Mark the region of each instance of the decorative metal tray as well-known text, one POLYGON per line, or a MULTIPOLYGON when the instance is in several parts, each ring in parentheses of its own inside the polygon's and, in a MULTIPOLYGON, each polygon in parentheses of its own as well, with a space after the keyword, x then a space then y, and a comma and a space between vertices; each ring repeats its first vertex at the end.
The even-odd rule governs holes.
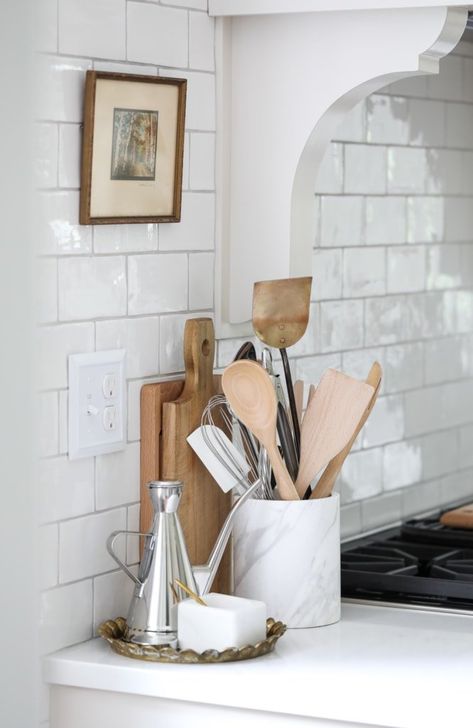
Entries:
POLYGON ((210 649, 200 654, 192 650, 183 651, 166 646, 141 645, 125 641, 123 637, 125 632, 126 620, 120 617, 113 620, 109 620, 100 625, 98 632, 101 637, 108 641, 114 651, 121 655, 136 659, 153 662, 191 664, 206 664, 227 662, 251 659, 267 654, 273 650, 278 640, 286 632, 286 625, 271 618, 267 619, 267 638, 254 645, 250 645, 239 648, 229 648, 222 652, 210 649))

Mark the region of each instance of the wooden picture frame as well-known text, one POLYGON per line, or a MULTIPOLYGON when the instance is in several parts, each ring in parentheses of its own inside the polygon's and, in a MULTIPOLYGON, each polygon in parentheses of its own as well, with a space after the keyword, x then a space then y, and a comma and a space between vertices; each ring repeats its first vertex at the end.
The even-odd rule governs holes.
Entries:
POLYGON ((186 92, 187 81, 183 79, 92 71, 87 71, 85 89, 81 176, 80 209, 79 220, 81 224, 105 224, 179 222, 181 211, 186 92))

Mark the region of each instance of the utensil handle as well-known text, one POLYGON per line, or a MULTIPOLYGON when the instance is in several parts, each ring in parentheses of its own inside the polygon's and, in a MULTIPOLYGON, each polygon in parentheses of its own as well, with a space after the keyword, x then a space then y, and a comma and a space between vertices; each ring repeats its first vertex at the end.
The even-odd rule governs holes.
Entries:
POLYGON ((294 439, 297 457, 299 460, 300 454, 300 430, 296 404, 295 399, 290 367, 286 348, 281 348, 281 354, 287 388, 292 423, 293 425, 294 439))
POLYGON ((278 402, 277 423, 277 429, 287 469, 292 479, 295 481, 297 477, 298 463, 293 437, 286 411, 281 402, 278 402))
POLYGON ((135 583, 141 587, 143 584, 132 572, 116 553, 113 547, 118 536, 126 534, 126 535, 149 536, 151 534, 136 531, 118 530, 111 533, 106 542, 107 551, 129 578, 135 583))
POLYGON ((268 443, 267 450, 278 488, 280 497, 284 500, 299 500, 299 496, 294 484, 282 459, 276 444, 268 443))

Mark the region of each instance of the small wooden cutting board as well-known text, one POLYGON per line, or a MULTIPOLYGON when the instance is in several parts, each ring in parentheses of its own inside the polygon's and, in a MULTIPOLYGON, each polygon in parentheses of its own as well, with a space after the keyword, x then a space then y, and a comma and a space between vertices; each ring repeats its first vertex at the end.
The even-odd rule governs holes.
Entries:
POLYGON ((456 509, 446 512, 441 516, 440 521, 443 525, 454 528, 463 529, 473 529, 473 502, 456 509))

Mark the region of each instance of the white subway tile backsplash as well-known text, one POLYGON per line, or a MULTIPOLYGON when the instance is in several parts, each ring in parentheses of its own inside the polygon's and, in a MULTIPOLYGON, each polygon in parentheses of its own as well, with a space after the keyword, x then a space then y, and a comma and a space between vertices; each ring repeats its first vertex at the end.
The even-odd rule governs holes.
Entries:
POLYGON ((383 295, 386 291, 386 251, 382 248, 366 247, 364 248, 352 248, 344 250, 343 257, 343 296, 348 298, 359 297, 364 297, 374 295, 383 295))
POLYGON ((59 52, 66 54, 121 59, 125 57, 126 21, 126 0, 62 0, 59 4, 59 52))
POLYGON ((210 250, 214 248, 215 228, 215 195, 211 193, 204 193, 184 192, 182 199, 182 205, 181 220, 179 224, 160 225, 159 246, 160 251, 195 250, 210 250))
POLYGON ((453 429, 431 434, 421 439, 421 444, 423 464, 423 478, 427 480, 441 476, 452 472, 456 470, 458 466, 459 450, 459 440, 457 431, 453 429))
POLYGON ((361 503, 355 502, 341 507, 340 520, 341 538, 346 539, 359 534, 362 530, 361 507, 361 503))
POLYGON ((185 78, 188 80, 187 89, 186 112, 186 129, 193 131, 215 131, 215 78, 213 74, 203 72, 183 71, 172 69, 166 70, 160 75, 169 75, 173 77, 185 78))
POLYGON ((379 362, 384 370, 384 364, 385 350, 382 348, 375 348, 367 349, 365 348, 361 350, 343 352, 342 357, 342 363, 343 371, 350 376, 363 380, 367 378, 369 372, 372 365, 375 361, 379 362))
POLYGON ((189 306, 190 310, 203 310, 213 308, 214 298, 214 253, 194 253, 189 255, 189 306))
POLYGON ((37 281, 36 294, 37 298, 36 317, 38 323, 50 323, 56 321, 58 316, 57 293, 57 260, 53 258, 44 258, 38 260, 36 269, 37 281))
POLYGON ((463 263, 462 246, 453 244, 449 245, 437 245, 429 246, 426 251, 427 273, 427 288, 437 290, 441 289, 454 288, 461 286, 463 282, 467 283, 468 269, 463 269, 463 263))
POLYGON ((410 107, 406 98, 389 95, 379 95, 373 94, 366 100, 366 114, 367 142, 377 144, 407 144, 409 136, 410 107))
POLYGON ((41 653, 45 654, 92 638, 93 596, 92 580, 87 580, 43 592, 41 596, 40 615, 40 645, 41 653))
POLYGON ((98 576, 94 580, 94 607, 93 620, 94 634, 102 622, 121 616, 126 618, 132 597, 134 585, 130 578, 122 570, 98 576))
POLYGON ((444 145, 445 141, 445 125, 446 107, 445 103, 438 101, 433 101, 422 99, 411 99, 409 102, 409 143, 414 146, 431 147, 439 147, 444 145))
POLYGON ((417 339, 421 334, 423 329, 424 303, 423 299, 410 296, 391 296, 367 299, 365 303, 365 345, 372 346, 383 344, 392 344, 404 341, 417 339))
POLYGON ((198 12, 189 12, 189 65, 191 68, 208 71, 213 71, 215 67, 215 50, 214 37, 215 19, 204 13, 198 12))
MULTIPOLYGON (((80 159, 82 135, 81 126, 76 124, 61 124, 59 127, 59 186, 66 188, 80 188, 80 159)), ((78 219, 76 215, 73 219, 78 219)))
POLYGON ((363 344, 363 302, 354 300, 323 302, 320 307, 321 329, 321 349, 322 353, 327 353, 331 351, 343 351, 341 350, 360 348, 363 344))
POLYGON ((53 53, 57 52, 58 28, 57 18, 58 12, 58 5, 57 0, 37 0, 34 20, 36 33, 35 42, 35 50, 40 52, 53 53))
POLYGON ((343 191, 343 183, 344 167, 343 160, 344 148, 342 144, 331 143, 323 158, 317 171, 315 187, 316 194, 341 194, 343 191))
POLYGON ((402 243, 406 242, 406 198, 390 196, 366 197, 366 243, 369 245, 388 245, 402 243))
MULTIPOLYGON (((132 565, 139 564, 140 558, 139 539, 138 535, 128 535, 126 541, 126 562, 129 566, 132 565)), ((140 530, 140 504, 136 503, 135 505, 132 505, 127 508, 127 530, 136 532, 140 530)))
POLYGON ((422 448, 418 441, 404 441, 387 445, 384 450, 383 457, 383 486, 384 490, 389 491, 400 488, 404 488, 420 481, 422 474, 422 448))
POLYGON ((471 149, 471 130, 473 127, 473 105, 461 104, 447 104, 447 146, 452 148, 471 149))
POLYGON ((363 209, 363 198, 359 196, 324 196, 321 200, 321 219, 320 242, 321 246, 342 246, 359 245, 364 242, 363 209))
POLYGON ((404 519, 414 515, 429 511, 441 505, 440 487, 441 479, 425 483, 412 485, 402 490, 402 515, 404 519))
POLYGON ((136 442, 127 445, 124 450, 114 453, 98 456, 96 460, 96 510, 104 510, 138 501, 140 497, 140 444, 136 442))
POLYGON ((38 505, 40 523, 44 523, 72 518, 90 513, 94 510, 94 463, 93 458, 84 458, 70 461, 67 457, 62 456, 42 460, 39 465, 39 482, 38 505))
POLYGON ((339 140, 343 142, 360 142, 365 141, 366 105, 366 101, 362 101, 355 106, 351 111, 345 114, 336 130, 333 138, 338 141, 339 140))
POLYGON ((424 149, 401 147, 390 147, 387 151, 387 188, 388 194, 400 194, 423 193, 425 189, 427 174, 427 157, 424 149))
POLYGON ((47 392, 38 395, 38 411, 37 418, 38 440, 38 451, 40 457, 49 457, 58 453, 59 443, 58 420, 58 392, 47 392))
POLYGON ((423 344, 419 342, 402 344, 387 347, 385 351, 384 370, 384 379, 385 391, 388 393, 399 392, 422 387, 424 382, 424 349, 423 344))
POLYGON ((92 246, 92 230, 90 226, 79 226, 78 222, 79 210, 79 193, 75 191, 57 191, 53 192, 44 192, 38 196, 39 218, 38 223, 39 251, 44 254, 89 254, 92 246))
POLYGON ((39 119, 53 121, 82 122, 85 72, 92 68, 92 61, 84 59, 67 58, 62 56, 45 56, 39 55, 37 59, 38 85, 41 89, 41 93, 37 95, 36 113, 39 119))
POLYGON ((471 242, 471 232, 473 228, 473 205, 470 198, 452 197, 445 198, 445 238, 447 242, 471 242))
POLYGON ((464 193, 463 163, 463 154, 460 150, 442 149, 436 149, 432 148, 426 150, 427 173, 425 191, 429 194, 453 194, 460 195, 464 193))
POLYGON ((126 375, 130 378, 153 376, 158 372, 159 348, 159 317, 154 316, 142 318, 117 319, 106 321, 99 321, 96 325, 96 351, 126 348, 126 375))
POLYGON ((87 323, 71 324, 44 327, 39 330, 38 335, 39 340, 37 370, 38 385, 42 389, 63 388, 67 387, 67 377, 68 355, 75 353, 84 353, 94 350, 94 325, 88 321, 87 323))
POLYGON ((341 491, 342 503, 348 503, 377 495, 382 492, 382 468, 383 452, 382 447, 358 452, 351 453, 348 457, 345 462, 339 478, 341 486, 341 491))
POLYGON ((63 454, 68 452, 68 390, 63 390, 59 392, 59 453, 63 454))
POLYGON ((127 2, 127 56, 128 60, 165 66, 186 67, 188 63, 188 12, 164 7, 158 5, 134 2, 127 2))
POLYGON ((313 295, 317 300, 336 299, 340 298, 342 294, 342 251, 335 249, 328 249, 316 248, 313 253, 312 268, 313 281, 312 286, 313 295))
POLYGON ((191 190, 214 190, 215 186, 215 134, 209 133, 193 133, 189 135, 191 148, 189 178, 189 186, 191 190))
POLYGON ((125 257, 79 257, 60 260, 58 268, 59 286, 59 316, 62 321, 84 319, 90 319, 109 316, 118 316, 126 314, 127 304, 126 299, 127 295, 125 257))
POLYGON ((58 557, 59 535, 59 528, 57 524, 51 524, 38 528, 39 565, 40 570, 39 579, 40 589, 47 589, 56 586, 58 582, 58 557))
POLYGON ((444 234, 444 216, 445 200, 440 197, 409 197, 407 201, 407 242, 412 243, 423 243, 434 242, 443 240, 444 234))
POLYGON ((402 492, 388 492, 372 498, 368 498, 361 503, 361 510, 363 526, 363 530, 368 531, 378 528, 386 524, 387 513, 391 522, 400 520, 402 512, 402 492))
POLYGON ((341 369, 341 355, 334 353, 330 354, 301 358, 296 360, 295 373, 296 378, 300 379, 309 384, 317 384, 325 371, 329 368, 341 369))
MULTIPOLYGON (((106 541, 111 532, 115 530, 126 529, 126 510, 122 508, 115 510, 107 511, 63 522, 60 525, 59 568, 60 583, 75 581, 111 570, 115 568, 115 562, 108 553, 106 547, 106 541)), ((116 550, 120 558, 125 558, 124 540, 117 541, 116 550)))
POLYGON ((424 246, 399 246, 392 248, 387 251, 387 293, 404 293, 420 291, 425 288, 426 270, 426 252, 424 246))
POLYGON ((181 372, 184 370, 183 352, 183 336, 186 319, 195 318, 201 315, 205 315, 209 316, 209 314, 199 314, 198 311, 181 315, 175 315, 161 316, 160 325, 160 374, 170 374, 176 372, 181 372))
POLYGON ((391 395, 379 398, 373 411, 364 428, 363 437, 363 447, 368 448, 400 440, 404 437, 404 409, 402 396, 398 395, 391 395))
POLYGON ((473 424, 469 424, 459 429, 459 464, 461 468, 473 467, 473 424))
POLYGON ((128 311, 130 315, 149 314, 183 310, 187 309, 188 289, 188 260, 186 254, 170 254, 166 255, 152 255, 130 256, 128 260, 128 311))
POLYGON ((386 190, 386 150, 382 147, 356 144, 356 145, 347 144, 345 147, 345 179, 344 190, 346 194, 385 194, 386 190))
POLYGON ((105 225, 95 226, 93 235, 94 243, 94 252, 99 254, 136 252, 148 252, 157 251, 158 245, 158 225, 154 223, 140 224, 105 225))
POLYGON ((35 181, 37 188, 53 188, 57 186, 58 172, 58 130, 57 125, 48 123, 37 123, 34 128, 36 153, 34 163, 35 181))

